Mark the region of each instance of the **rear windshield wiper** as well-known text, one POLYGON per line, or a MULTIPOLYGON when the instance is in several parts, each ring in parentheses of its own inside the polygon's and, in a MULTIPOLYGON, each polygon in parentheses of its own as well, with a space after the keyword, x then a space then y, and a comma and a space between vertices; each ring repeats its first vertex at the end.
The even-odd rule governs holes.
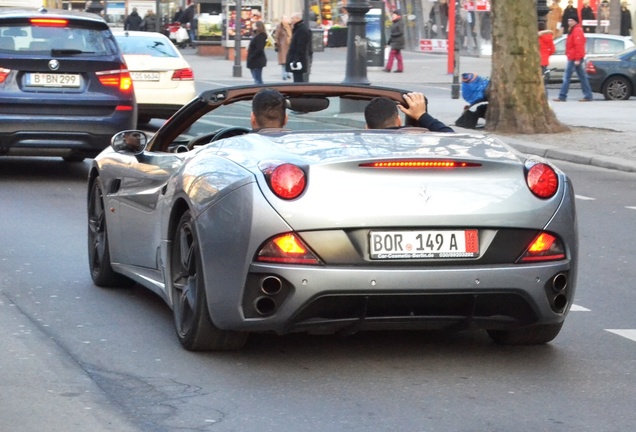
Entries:
POLYGON ((93 51, 86 51, 75 49, 52 49, 51 51, 51 55, 54 56, 72 55, 87 54, 92 54, 95 52, 93 51))

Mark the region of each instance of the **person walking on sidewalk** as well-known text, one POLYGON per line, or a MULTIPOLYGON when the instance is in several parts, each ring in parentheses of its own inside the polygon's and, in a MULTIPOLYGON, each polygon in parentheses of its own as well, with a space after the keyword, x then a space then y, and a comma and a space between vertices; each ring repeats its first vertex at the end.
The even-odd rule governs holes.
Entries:
POLYGON ((249 43, 247 54, 247 68, 250 69, 252 76, 256 85, 263 85, 262 74, 262 69, 267 65, 267 60, 264 49, 267 42, 267 34, 263 21, 256 21, 254 24, 254 33, 249 43))
POLYGON ((137 8, 133 8, 132 12, 128 15, 124 21, 124 30, 139 31, 143 20, 141 16, 140 17, 137 11, 137 8))
POLYGON ((403 72, 403 59, 401 51, 405 46, 404 25, 400 11, 396 9, 392 13, 392 24, 390 30, 390 35, 388 43, 391 49, 389 55, 385 72, 391 72, 394 60, 397 60, 397 68, 395 72, 399 73, 403 72))
POLYGON ((286 60, 286 70, 292 73, 294 78, 294 82, 305 82, 305 74, 309 75, 313 53, 312 48, 312 36, 311 31, 302 18, 302 13, 296 12, 291 15, 291 22, 293 27, 291 40, 286 60))
POLYGON ((555 47, 553 39, 553 32, 547 28, 545 21, 539 21, 538 28, 539 29, 538 34, 540 61, 541 69, 544 80, 544 84, 546 92, 546 96, 548 95, 547 88, 548 74, 546 73, 549 62, 549 58, 555 51, 555 47))
POLYGON ((568 33, 566 41, 566 52, 567 62, 562 85, 557 99, 553 100, 557 102, 566 102, 567 96, 573 71, 576 70, 577 75, 581 84, 584 98, 579 101, 584 102, 592 101, 593 97, 588 78, 586 73, 584 64, 586 40, 581 26, 578 22, 578 17, 572 17, 568 19, 568 33))
POLYGON ((278 64, 281 65, 282 71, 282 79, 286 80, 292 77, 286 70, 286 59, 290 44, 292 32, 291 24, 288 16, 282 16, 280 22, 276 28, 274 36, 275 42, 275 47, 277 54, 278 64))

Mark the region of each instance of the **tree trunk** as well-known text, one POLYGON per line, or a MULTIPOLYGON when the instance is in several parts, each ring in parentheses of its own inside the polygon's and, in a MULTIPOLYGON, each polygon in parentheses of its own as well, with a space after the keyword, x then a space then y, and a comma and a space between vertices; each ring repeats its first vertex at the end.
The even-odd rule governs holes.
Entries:
POLYGON ((535 1, 491 0, 493 45, 491 74, 488 95, 489 104, 486 115, 486 130, 501 133, 530 134, 564 132, 570 129, 558 121, 547 100, 541 70, 538 43, 537 13, 535 1))

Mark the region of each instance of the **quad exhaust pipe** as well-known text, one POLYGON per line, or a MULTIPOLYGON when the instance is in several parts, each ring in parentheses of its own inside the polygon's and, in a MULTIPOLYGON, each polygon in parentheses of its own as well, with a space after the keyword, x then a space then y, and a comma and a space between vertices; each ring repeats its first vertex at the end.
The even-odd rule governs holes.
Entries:
POLYGON ((261 277, 259 285, 260 290, 263 295, 262 295, 253 300, 253 306, 257 313, 262 316, 267 316, 273 314, 276 310, 278 306, 276 299, 274 297, 282 291, 283 283, 279 277, 271 275, 261 277))
POLYGON ((557 294, 553 300, 553 308, 558 312, 563 312, 567 306, 568 300, 565 291, 568 285, 568 279, 566 273, 557 273, 552 279, 551 284, 552 288, 557 294))

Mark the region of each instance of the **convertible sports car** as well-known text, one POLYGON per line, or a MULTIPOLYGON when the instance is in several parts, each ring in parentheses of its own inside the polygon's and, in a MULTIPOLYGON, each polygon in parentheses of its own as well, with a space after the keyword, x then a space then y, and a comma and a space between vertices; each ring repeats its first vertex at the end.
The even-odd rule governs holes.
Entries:
POLYGON ((111 146, 94 159, 89 175, 88 210, 89 263, 94 284, 108 288, 138 283, 159 294, 172 309, 178 338, 187 350, 228 350, 242 348, 250 332, 348 333, 376 329, 485 329, 495 342, 503 344, 543 344, 556 338, 574 299, 577 271, 578 241, 573 186, 565 174, 541 158, 524 156, 492 136, 432 132, 414 127, 390 130, 367 130, 361 127, 361 111, 371 98, 383 95, 403 104, 402 90, 379 87, 326 84, 290 84, 272 86, 285 95, 290 112, 289 129, 248 130, 252 96, 262 87, 234 87, 205 91, 178 112, 150 138, 142 131, 123 131, 113 137, 111 146))

